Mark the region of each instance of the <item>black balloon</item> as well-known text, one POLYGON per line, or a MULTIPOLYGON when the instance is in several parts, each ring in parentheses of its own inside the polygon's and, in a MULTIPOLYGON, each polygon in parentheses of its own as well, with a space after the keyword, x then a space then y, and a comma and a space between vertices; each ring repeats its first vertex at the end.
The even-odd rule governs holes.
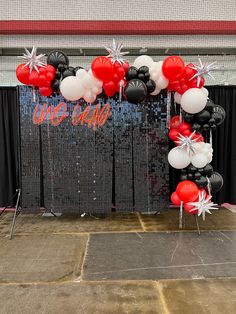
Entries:
POLYGON ((75 68, 71 66, 69 66, 68 69, 69 70, 74 73, 75 76, 76 73, 75 68))
POLYGON ((208 164, 203 168, 204 170, 204 174, 209 177, 209 175, 210 177, 213 172, 213 168, 212 165, 208 164))
POLYGON ((61 72, 57 70, 55 76, 56 79, 60 79, 61 77, 61 72))
POLYGON ((202 111, 196 114, 195 117, 196 121, 200 123, 200 124, 202 123, 206 123, 210 120, 211 116, 211 114, 206 110, 202 110, 202 111))
POLYGON ((156 86, 155 82, 152 80, 150 80, 146 82, 146 84, 147 90, 149 94, 153 92, 155 90, 156 86))
POLYGON ((63 71, 62 75, 63 79, 70 76, 74 76, 75 74, 73 73, 75 72, 68 69, 64 70, 66 71, 63 71))
POLYGON ((181 174, 180 177, 180 181, 184 181, 188 179, 188 175, 186 174, 181 174))
POLYGON ((194 119, 194 115, 193 114, 185 113, 184 120, 189 123, 193 121, 194 119))
POLYGON ((138 69, 138 73, 144 73, 142 74, 149 73, 149 68, 147 66, 143 66, 138 69))
POLYGON ((203 126, 203 130, 206 131, 208 131, 210 127, 209 124, 204 124, 203 126))
POLYGON ((143 74, 145 75, 144 81, 147 82, 150 78, 150 74, 148 73, 143 74))
POLYGON ((195 180, 200 179, 202 175, 201 174, 200 172, 195 172, 194 174, 194 178, 195 180))
POLYGON ((192 130, 197 132, 201 130, 201 125, 198 123, 193 123, 191 128, 192 130))
POLYGON ((205 188, 207 186, 208 182, 206 177, 202 176, 200 178, 195 180, 195 183, 201 188, 205 188))
POLYGON ((138 73, 138 79, 143 80, 141 81, 145 81, 145 74, 141 73, 138 73))
POLYGON ((222 189, 223 183, 223 179, 221 175, 217 172, 213 172, 211 176, 209 178, 211 190, 212 193, 216 193, 216 192, 220 191, 221 187, 222 189))
POLYGON ((57 71, 62 72, 65 70, 65 64, 60 63, 57 67, 57 71))
POLYGON ((52 83, 51 86, 52 90, 56 92, 59 91, 60 85, 60 80, 55 79, 52 83))
POLYGON ((193 174, 192 173, 188 173, 187 176, 188 180, 193 180, 193 174))
POLYGON ((209 99, 208 98, 207 103, 204 109, 210 112, 212 112, 214 107, 215 107, 215 104, 209 99))
POLYGON ((217 129, 215 128, 217 128, 215 124, 213 125, 210 126, 210 127, 213 131, 217 129))
POLYGON ((204 168, 199 168, 198 171, 200 173, 203 175, 205 175, 205 172, 204 168))
POLYGON ((82 67, 78 66, 74 68, 74 71, 76 75, 76 72, 80 69, 85 69, 82 67))
POLYGON ((215 124, 215 120, 216 119, 212 118, 207 122, 211 125, 210 126, 215 124))
POLYGON ((138 74, 138 72, 137 68, 136 68, 132 66, 128 69, 128 70, 126 74, 126 79, 127 81, 137 78, 138 74))
POLYGON ((129 102, 134 103, 136 104, 141 102, 146 98, 147 94, 147 89, 146 84, 142 81, 138 79, 133 79, 129 81, 128 81, 126 85, 124 90, 124 94, 126 98, 129 102))
POLYGON ((194 173, 198 170, 197 169, 195 166, 191 165, 189 165, 187 169, 188 172, 193 174, 194 173))
POLYGON ((60 63, 61 64, 69 65, 69 60, 65 53, 64 53, 61 51, 54 51, 50 52, 47 58, 47 64, 53 65, 56 69, 60 63))

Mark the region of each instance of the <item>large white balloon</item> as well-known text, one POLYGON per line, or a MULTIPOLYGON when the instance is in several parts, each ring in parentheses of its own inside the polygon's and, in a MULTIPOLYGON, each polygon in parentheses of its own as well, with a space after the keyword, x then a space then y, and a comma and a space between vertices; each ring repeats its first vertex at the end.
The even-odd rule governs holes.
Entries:
POLYGON ((203 93, 205 93, 208 98, 209 92, 206 88, 202 87, 201 89, 203 93))
POLYGON ((191 161, 193 166, 197 168, 202 168, 206 166, 208 162, 208 159, 206 155, 202 153, 196 153, 198 154, 193 154, 191 161))
POLYGON ((172 149, 171 150, 168 155, 168 161, 172 167, 178 169, 182 169, 186 167, 190 164, 191 161, 189 155, 186 150, 178 147, 172 149))
POLYGON ((142 55, 138 57, 137 57, 134 62, 133 66, 137 68, 138 69, 143 66, 146 66, 150 68, 154 61, 153 60, 150 56, 146 55, 142 55))
POLYGON ((62 80, 61 84, 60 85, 60 89, 61 93, 67 100, 74 101, 79 99, 83 96, 84 90, 83 84, 81 84, 81 80, 77 77, 73 76, 69 76, 62 80))
POLYGON ((78 71, 77 69, 76 76, 77 77, 83 79, 85 75, 86 76, 87 75, 87 71, 84 69, 79 69, 78 71))
POLYGON ((152 79, 152 74, 155 73, 161 74, 162 73, 162 69, 163 61, 158 61, 160 62, 153 62, 149 69, 149 73, 150 73, 152 79))
POLYGON ((193 114, 197 113, 203 110, 206 105, 207 101, 207 97, 205 93, 200 90, 202 89, 196 88, 190 88, 192 89, 188 89, 182 96, 181 101, 181 106, 185 112, 193 114))

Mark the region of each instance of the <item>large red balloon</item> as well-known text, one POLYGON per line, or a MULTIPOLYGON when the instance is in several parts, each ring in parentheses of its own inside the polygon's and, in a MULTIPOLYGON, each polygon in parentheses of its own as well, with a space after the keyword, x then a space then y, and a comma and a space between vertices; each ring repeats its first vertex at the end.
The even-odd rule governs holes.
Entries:
POLYGON ((116 85, 114 81, 110 81, 108 82, 103 84, 104 91, 107 96, 111 97, 115 95, 116 93, 116 85))
POLYGON ((178 131, 182 134, 185 130, 191 130, 191 124, 190 124, 186 122, 181 122, 183 123, 180 123, 178 127, 178 131))
POLYGON ((22 64, 18 65, 18 66, 16 70, 16 75, 18 80, 22 83, 28 85, 30 84, 29 79, 30 74, 30 70, 28 66, 25 66, 25 64, 22 64))
POLYGON ((162 71, 165 77, 171 81, 173 81, 181 77, 182 74, 184 70, 184 62, 180 57, 176 56, 170 56, 165 59, 162 66, 162 71))
POLYGON ((198 197, 199 193, 199 189, 197 185, 193 182, 188 180, 184 180, 177 185, 176 192, 181 201, 185 202, 184 203, 188 202, 192 202, 196 200, 198 197))
POLYGON ((189 63, 189 64, 185 66, 183 73, 183 75, 182 75, 186 82, 187 82, 198 72, 191 67, 194 67, 194 64, 193 63, 189 63))
POLYGON ((171 195, 171 202, 175 205, 179 206, 181 203, 181 201, 178 196, 176 192, 173 192, 171 195))
POLYGON ((91 65, 91 68, 95 77, 104 82, 105 83, 111 81, 113 78, 114 73, 112 61, 109 58, 101 56, 94 59, 91 65))
POLYGON ((52 89, 49 87, 39 87, 39 91, 42 96, 46 96, 47 97, 51 95, 52 93, 52 89))

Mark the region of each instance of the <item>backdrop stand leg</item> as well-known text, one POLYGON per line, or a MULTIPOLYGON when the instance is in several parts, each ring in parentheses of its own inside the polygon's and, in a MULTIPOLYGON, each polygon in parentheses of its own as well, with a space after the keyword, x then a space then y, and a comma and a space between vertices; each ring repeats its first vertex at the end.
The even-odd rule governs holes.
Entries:
POLYGON ((179 229, 182 229, 183 227, 183 203, 182 200, 180 205, 179 220, 179 229))
POLYGON ((201 232, 200 231, 198 220, 198 216, 195 214, 194 213, 196 225, 197 227, 198 234, 200 237, 201 232))
POLYGON ((13 218, 11 225, 11 227, 9 237, 10 241, 12 239, 15 225, 16 219, 16 218, 18 215, 20 211, 19 206, 19 202, 21 193, 21 189, 18 189, 17 191, 18 193, 16 205, 13 218))

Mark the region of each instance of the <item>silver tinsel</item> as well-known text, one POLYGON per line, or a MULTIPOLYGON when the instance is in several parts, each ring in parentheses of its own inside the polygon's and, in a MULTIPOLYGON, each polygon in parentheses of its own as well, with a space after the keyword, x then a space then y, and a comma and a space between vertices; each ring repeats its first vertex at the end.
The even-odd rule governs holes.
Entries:
POLYGON ((34 68, 37 72, 39 72, 38 67, 46 66, 46 65, 42 60, 41 62, 41 58, 45 56, 44 54, 36 55, 37 51, 37 49, 34 45, 31 52, 26 48, 25 47, 25 52, 27 52, 22 55, 24 56, 19 56, 19 58, 22 58, 25 62, 25 66, 29 66, 30 70, 31 73, 34 68))
POLYGON ((212 196, 211 195, 206 197, 204 192, 199 192, 199 200, 196 202, 189 202, 188 204, 192 206, 194 206, 194 208, 189 211, 191 212, 197 210, 198 212, 198 216, 202 215, 203 220, 205 220, 205 217, 206 213, 211 214, 210 210, 218 209, 218 208, 214 206, 216 206, 218 205, 212 202, 211 201, 212 196))
POLYGON ((193 67, 189 67, 197 71, 190 79, 191 80, 197 77, 197 86, 199 87, 200 82, 201 78, 205 76, 206 75, 210 76, 213 80, 215 79, 210 72, 211 71, 218 68, 215 64, 216 64, 216 61, 209 64, 205 63, 204 65, 199 57, 199 64, 194 64, 194 66, 193 67))
POLYGON ((111 46, 107 47, 104 48, 108 51, 109 55, 106 56, 109 58, 111 58, 113 63, 118 62, 121 64, 125 63, 126 60, 122 57, 128 54, 130 53, 128 52, 121 52, 122 47, 123 49, 123 44, 119 43, 117 45, 115 41, 113 38, 113 42, 111 46))

